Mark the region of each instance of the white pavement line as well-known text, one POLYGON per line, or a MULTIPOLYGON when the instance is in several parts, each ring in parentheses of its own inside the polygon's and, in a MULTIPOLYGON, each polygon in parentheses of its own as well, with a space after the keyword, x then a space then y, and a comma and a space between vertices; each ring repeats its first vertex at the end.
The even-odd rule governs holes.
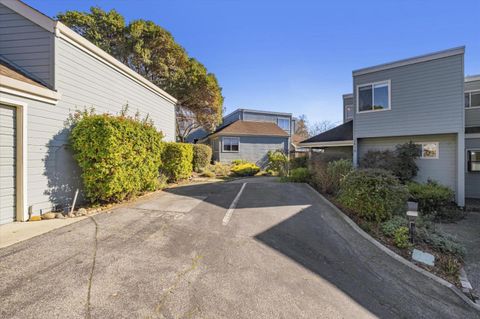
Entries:
POLYGON ((233 212, 234 211, 242 193, 247 183, 243 183, 241 188, 240 190, 232 202, 230 206, 223 219, 222 223, 225 227, 227 225, 232 216, 233 212))

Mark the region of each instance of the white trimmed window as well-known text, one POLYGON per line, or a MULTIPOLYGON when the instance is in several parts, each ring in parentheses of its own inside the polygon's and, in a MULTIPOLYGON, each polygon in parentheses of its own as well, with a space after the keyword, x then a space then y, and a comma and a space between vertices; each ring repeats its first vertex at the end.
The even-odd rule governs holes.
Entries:
POLYGON ((470 92, 466 92, 465 95, 465 108, 469 108, 480 107, 480 91, 472 91, 470 92))
POLYGON ((238 152, 239 150, 239 138, 237 137, 223 137, 222 140, 223 148, 222 146, 223 152, 238 152))
POLYGON ((390 80, 385 81, 361 85, 357 85, 357 113, 365 112, 369 112, 387 110, 391 109, 390 102, 390 80))
POLYGON ((471 172, 480 172, 480 149, 476 150, 469 150, 468 153, 468 159, 467 157, 468 163, 468 171, 471 172))
POLYGON ((438 159, 439 157, 439 143, 437 142, 422 142, 420 143, 416 143, 419 147, 419 158, 424 159, 438 159))
POLYGON ((353 119, 353 105, 346 105, 345 108, 345 120, 348 120, 353 119))
POLYGON ((291 120, 287 119, 278 118, 277 123, 277 125, 281 128, 286 131, 289 131, 290 129, 290 121, 291 120))

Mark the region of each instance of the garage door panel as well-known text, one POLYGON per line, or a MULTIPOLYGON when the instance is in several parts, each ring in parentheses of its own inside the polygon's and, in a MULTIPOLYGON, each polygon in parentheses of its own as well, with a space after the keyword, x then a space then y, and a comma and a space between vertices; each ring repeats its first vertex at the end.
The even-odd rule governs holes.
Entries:
POLYGON ((16 160, 16 117, 16 110, 12 107, 0 105, 0 224, 12 222, 14 219, 16 208, 16 170, 15 166, 16 160))

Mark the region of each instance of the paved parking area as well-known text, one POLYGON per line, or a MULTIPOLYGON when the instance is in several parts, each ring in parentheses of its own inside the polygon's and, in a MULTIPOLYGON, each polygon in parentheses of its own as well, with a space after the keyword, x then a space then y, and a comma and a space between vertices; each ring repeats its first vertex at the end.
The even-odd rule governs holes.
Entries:
POLYGON ((355 232, 320 198, 305 185, 272 182, 269 178, 229 183, 193 185, 175 188, 109 213, 104 213, 0 250, 0 318, 375 318, 480 318, 479 314, 451 291, 392 259, 355 232))

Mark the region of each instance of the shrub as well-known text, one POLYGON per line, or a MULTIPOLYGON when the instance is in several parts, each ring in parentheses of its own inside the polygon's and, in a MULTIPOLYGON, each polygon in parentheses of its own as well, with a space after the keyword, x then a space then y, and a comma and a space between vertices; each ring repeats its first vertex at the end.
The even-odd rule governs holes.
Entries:
POLYGON ((319 190, 322 193, 326 193, 333 194, 335 190, 334 189, 333 184, 328 171, 328 163, 340 160, 345 158, 345 154, 340 152, 336 153, 313 153, 308 161, 308 168, 310 172, 311 178, 311 182, 315 188, 319 190))
POLYGON ((327 181, 330 193, 337 194, 340 189, 341 184, 345 178, 353 169, 352 163, 350 160, 342 159, 328 163, 327 168, 327 181))
POLYGON ((268 170, 270 170, 276 173, 280 176, 286 176, 288 171, 288 157, 282 151, 278 150, 274 151, 269 151, 267 155, 268 159, 267 162, 267 166, 268 170))
POLYGON ((379 226, 381 230, 384 235, 390 237, 394 237, 395 232, 400 228, 402 227, 406 227, 408 222, 405 217, 399 216, 393 216, 392 218, 384 222, 379 226))
POLYGON ((392 171, 393 169, 394 163, 396 159, 394 152, 390 150, 379 151, 377 150, 369 150, 361 159, 359 164, 361 168, 382 169, 392 171))
POLYGON ((350 209, 361 217, 371 221, 380 222, 386 220, 396 213, 403 213, 408 195, 406 188, 388 171, 376 169, 359 169, 348 174, 341 186, 338 198, 341 204, 350 209))
POLYGON ((397 247, 402 249, 410 247, 409 236, 409 230, 407 227, 403 226, 397 229, 394 234, 394 243, 397 247))
POLYGON ((441 270, 445 272, 447 275, 452 276, 457 279, 461 268, 461 264, 460 260, 452 256, 446 255, 448 256, 439 256, 437 262, 441 270))
POLYGON ((304 156, 300 156, 302 157, 291 158, 289 161, 289 167, 291 170, 294 169, 304 167, 302 168, 307 168, 308 162, 308 157, 304 156))
POLYGON ((216 176, 215 172, 213 172, 209 169, 207 168, 203 168, 205 169, 202 169, 200 173, 201 173, 201 176, 212 178, 216 176))
POLYGON ((231 171, 232 165, 219 162, 215 162, 214 164, 209 166, 208 169, 213 172, 214 172, 216 176, 221 177, 226 177, 230 175, 231 171))
POLYGON ((197 172, 199 172, 210 164, 212 157, 212 150, 210 146, 203 144, 193 144, 193 163, 192 161, 193 169, 197 172))
POLYGON ((155 190, 159 185, 159 168, 162 162, 161 158, 162 148, 162 133, 158 132, 151 123, 124 116, 84 114, 78 113, 70 137, 71 146, 76 160, 82 170, 82 177, 86 198, 92 202, 115 202, 138 194, 144 191, 155 190))
POLYGON ((164 149, 162 156, 163 164, 161 168, 162 172, 167 176, 169 181, 175 182, 181 179, 185 179, 191 176, 192 171, 193 153, 193 145, 191 144, 170 142, 165 144, 164 149))
POLYGON ((466 252, 464 246, 459 243, 452 237, 435 231, 430 227, 421 224, 417 224, 416 233, 416 238, 421 241, 430 245, 434 249, 441 252, 451 254, 462 259, 466 252))
POLYGON ((418 202, 419 210, 423 215, 430 215, 435 216, 438 211, 443 207, 450 206, 454 199, 454 193, 451 189, 436 182, 432 181, 428 181, 427 183, 423 184, 412 182, 408 184, 408 190, 410 194, 411 199, 418 202))
POLYGON ((235 165, 231 170, 234 175, 239 176, 253 176, 259 172, 260 168, 256 165, 252 163, 245 163, 243 164, 235 165))
POLYGON ((309 181, 310 175, 308 169, 303 167, 298 167, 300 168, 291 169, 288 177, 283 177, 282 180, 283 181, 298 183, 305 183, 309 181))
POLYGON ((240 159, 236 159, 231 162, 232 165, 238 165, 248 163, 248 161, 246 160, 240 159))

